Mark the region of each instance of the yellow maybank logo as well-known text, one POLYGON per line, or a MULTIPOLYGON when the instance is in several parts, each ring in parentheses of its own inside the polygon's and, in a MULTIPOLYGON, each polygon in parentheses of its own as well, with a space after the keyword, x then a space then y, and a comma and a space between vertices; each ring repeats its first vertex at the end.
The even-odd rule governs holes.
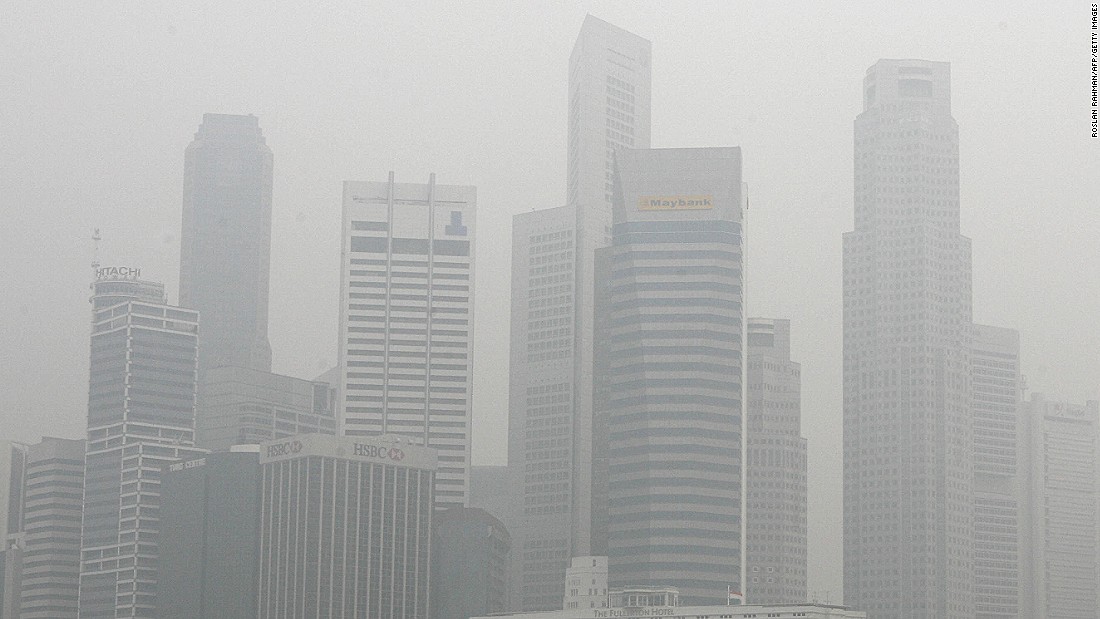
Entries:
POLYGON ((639 210, 707 210, 713 208, 712 195, 673 195, 671 196, 641 196, 638 200, 639 210))

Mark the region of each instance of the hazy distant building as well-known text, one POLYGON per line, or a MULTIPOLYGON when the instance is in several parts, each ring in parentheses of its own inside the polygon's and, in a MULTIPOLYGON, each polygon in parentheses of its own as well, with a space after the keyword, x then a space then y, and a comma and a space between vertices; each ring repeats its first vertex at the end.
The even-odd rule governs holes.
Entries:
POLYGON ((384 434, 398 435, 438 450, 439 465, 435 497, 438 507, 467 506, 471 443, 471 379, 474 306, 476 188, 469 186, 436 185, 434 173, 426 184, 395 183, 392 172, 387 182, 344 182, 343 233, 339 336, 339 421, 343 435, 360 437, 384 434))
POLYGON ((621 150, 617 152, 614 220, 611 246, 596 253, 594 408, 593 536, 597 541, 606 532, 610 587, 673 586, 687 605, 725 604, 728 587, 741 592, 743 559, 743 378, 744 345, 741 156, 740 148, 621 150))
POLYGON ((1049 400, 1035 393, 1026 404, 1024 417, 1025 435, 1029 438, 1026 457, 1029 477, 1026 518, 1028 530, 1031 534, 1028 546, 1030 582, 1023 589, 1024 602, 1031 605, 1022 616, 1067 619, 1094 619, 1100 606, 1097 584, 1100 580, 1100 516, 1098 512, 1098 425, 1100 421, 1100 403, 1091 400, 1084 406, 1049 400))
POLYGON ((40 442, 27 447, 24 499, 24 546, 20 600, 20 619, 76 619, 78 610, 78 585, 79 581, 81 516, 84 485, 85 441, 46 437, 40 442))
POLYGON ((570 567, 566 571, 565 593, 563 603, 563 610, 603 608, 608 608, 609 593, 608 580, 608 559, 604 556, 585 556, 572 558, 570 567))
POLYGON ((432 585, 432 617, 439 619, 467 619, 474 616, 506 611, 511 543, 510 535, 501 521, 482 509, 453 507, 436 514, 433 529, 431 581, 432 585))
POLYGON ((608 617, 659 617, 667 619, 755 619, 759 618, 802 619, 867 619, 866 613, 839 606, 812 604, 753 605, 734 605, 682 606, 665 602, 675 602, 675 588, 636 588, 613 590, 611 608, 580 609, 495 615, 491 617, 478 617, 473 619, 604 619, 608 617))
POLYGON ((185 153, 184 187, 180 271, 180 305, 196 310, 203 316, 203 333, 199 362, 200 375, 208 368, 227 365, 270 371, 271 351, 268 339, 268 310, 272 193, 272 154, 265 141, 255 115, 207 114, 185 153))
POLYGON ((974 544, 973 548, 975 617, 979 619, 999 619, 1034 616, 1022 613, 1021 602, 1023 582, 1021 575, 1021 535, 1029 534, 1021 525, 1020 518, 1026 474, 1021 465, 1021 441, 1026 439, 1020 428, 1020 399, 1023 391, 1019 355, 1019 334, 1015 330, 975 324, 971 357, 972 373, 974 480, 974 544))
POLYGON ((845 233, 843 254, 844 386, 844 601, 876 618, 907 617, 974 618, 973 509, 970 366, 971 336, 971 241, 960 234, 958 127, 950 112, 950 64, 917 60, 880 60, 867 71, 863 81, 863 111, 855 121, 854 231, 845 233))
POLYGON ((262 465, 258 619, 287 619, 305 617, 361 617, 397 619, 429 619, 430 548, 434 498, 436 451, 407 443, 405 437, 336 437, 312 434, 263 443, 259 457, 262 465))
POLYGON ((566 206, 517 215, 513 220, 511 346, 509 424, 509 462, 515 469, 517 486, 514 492, 524 524, 512 530, 515 549, 514 599, 518 607, 527 610, 557 609, 563 600, 564 574, 571 557, 604 553, 592 548, 591 518, 592 391, 593 259, 595 249, 606 246, 610 239, 613 153, 617 147, 648 148, 650 136, 650 41, 589 15, 583 24, 569 60, 569 96, 566 206))
POLYGON ((18 619, 19 615, 20 580, 22 571, 23 547, 23 491, 25 476, 26 454, 26 446, 12 441, 0 440, 0 544, 0 619, 18 619))
POLYGON ((747 342, 748 346, 746 418, 746 493, 745 508, 746 538, 745 549, 746 579, 743 592, 749 604, 777 604, 807 601, 807 444, 801 433, 800 364, 790 360, 790 320, 783 319, 749 318, 747 322, 747 342))
POLYGON ((161 489, 159 567, 157 601, 159 619, 254 619, 257 614, 257 589, 260 510, 260 481, 259 446, 236 446, 232 452, 214 453, 168 465, 163 474, 161 489))
POLYGON ((243 367, 221 366, 207 369, 199 386, 196 409, 196 446, 215 451, 227 451, 233 445, 256 444, 277 438, 309 433, 335 434, 337 430, 335 411, 335 388, 326 382, 305 380, 243 367))
POLYGON ((193 446, 198 323, 197 312, 165 304, 162 287, 131 281, 136 296, 124 300, 117 297, 126 276, 107 274, 96 281, 93 290, 107 289, 118 304, 105 306, 93 298, 87 443, 81 548, 79 618, 90 619, 123 617, 152 618, 156 608, 159 489, 160 473, 165 464, 198 452, 193 446))

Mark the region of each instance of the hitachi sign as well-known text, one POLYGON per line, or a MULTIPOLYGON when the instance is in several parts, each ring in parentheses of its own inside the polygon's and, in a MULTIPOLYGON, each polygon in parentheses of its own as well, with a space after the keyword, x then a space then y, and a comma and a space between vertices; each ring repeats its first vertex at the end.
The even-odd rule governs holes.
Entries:
POLYGON ((713 209, 713 195, 671 195, 669 196, 641 196, 638 200, 639 210, 706 210, 713 209))
POLYGON ((140 277, 142 271, 138 268, 113 266, 111 267, 105 267, 97 268, 95 273, 97 280, 110 279, 136 279, 140 277))

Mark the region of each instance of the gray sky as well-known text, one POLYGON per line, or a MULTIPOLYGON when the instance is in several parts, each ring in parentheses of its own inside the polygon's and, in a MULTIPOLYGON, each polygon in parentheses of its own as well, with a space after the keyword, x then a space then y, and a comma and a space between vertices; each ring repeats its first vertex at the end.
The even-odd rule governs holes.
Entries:
POLYGON ((103 264, 139 265, 176 299, 184 151, 205 112, 255 113, 275 157, 270 339, 277 371, 310 378, 335 363, 339 266, 340 180, 384 180, 391 169, 402 182, 424 182, 434 170, 440 183, 477 185, 479 216, 474 461, 503 464, 506 443, 508 274, 511 215, 562 204, 565 191, 567 60, 586 11, 653 41, 653 146, 741 146, 750 190, 748 291, 750 314, 792 318, 794 357, 803 364, 803 430, 810 444, 810 588, 840 598, 841 233, 852 228, 852 121, 860 110, 862 73, 878 58, 920 58, 952 62, 954 115, 961 128, 962 232, 974 239, 974 320, 1021 330, 1024 369, 1030 389, 1073 400, 1100 399, 1100 139, 1089 139, 1089 2, 961 2, 884 3, 662 2, 327 2, 227 2, 223 0, 82 2, 0 0, 0 254, 8 265, 0 271, 0 438, 33 440, 42 434, 81 436, 86 409, 91 231, 101 227, 103 264))

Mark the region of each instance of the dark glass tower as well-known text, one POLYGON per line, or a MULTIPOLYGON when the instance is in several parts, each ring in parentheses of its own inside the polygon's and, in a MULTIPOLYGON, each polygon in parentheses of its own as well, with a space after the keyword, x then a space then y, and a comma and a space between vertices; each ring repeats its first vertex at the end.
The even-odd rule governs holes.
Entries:
POLYGON ((271 353, 267 335, 270 253, 272 175, 272 154, 265 141, 255 116, 205 114, 194 141, 186 148, 180 270, 180 304, 199 311, 203 318, 203 339, 199 355, 199 376, 208 368, 227 365, 270 371, 271 353))
POLYGON ((609 587, 677 587, 684 605, 726 604, 728 590, 741 591, 743 519, 743 263, 741 183, 740 148, 617 150, 612 246, 596 251, 595 334, 594 343, 593 548, 607 547, 609 587))

